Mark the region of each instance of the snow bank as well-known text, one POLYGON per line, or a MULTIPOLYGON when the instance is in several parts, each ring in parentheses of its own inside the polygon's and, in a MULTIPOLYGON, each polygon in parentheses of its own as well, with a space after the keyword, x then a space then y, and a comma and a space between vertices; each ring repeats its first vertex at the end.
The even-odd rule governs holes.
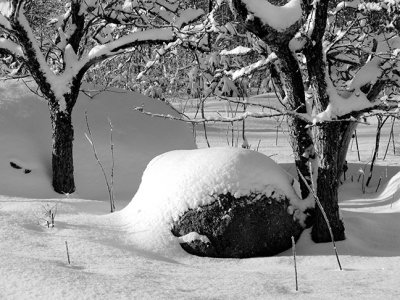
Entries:
POLYGON ((391 213, 396 214, 400 213, 400 172, 398 172, 386 183, 382 190, 379 194, 373 194, 373 197, 366 197, 363 199, 350 200, 341 205, 344 209, 354 211, 367 213, 367 212, 387 214, 391 213))
MULTIPOLYGON (((90 92, 92 99, 81 92, 72 115, 75 132, 74 149, 75 179, 77 191, 73 196, 88 199, 107 200, 108 196, 104 178, 94 156, 90 145, 84 135, 87 131, 84 114, 86 110, 89 122, 98 154, 106 171, 110 174, 112 162, 110 148, 110 131, 108 119, 112 120, 115 157, 115 193, 118 208, 122 208, 118 201, 123 200, 127 202, 131 199, 140 183, 141 174, 150 160, 161 153, 175 149, 191 149, 195 147, 190 126, 174 121, 147 117, 131 108, 144 105, 146 110, 163 114, 176 114, 165 103, 151 99, 140 94, 116 89, 100 92, 96 89, 90 92)), ((0 84, 0 92, 2 96, 0 102, 0 194, 21 197, 50 198, 61 196, 53 192, 51 185, 51 126, 47 103, 35 95, 21 82, 9 81, 0 84), (20 165, 23 169, 11 168, 10 161, 20 165), (32 171, 28 174, 24 173, 25 168, 32 171)))
POLYGON ((122 218, 127 230, 131 232, 132 239, 143 247, 152 250, 164 252, 171 248, 177 251, 176 246, 180 244, 170 231, 172 222, 178 220, 181 215, 188 210, 215 202, 215 195, 231 193, 236 198, 254 193, 262 193, 268 196, 280 194, 286 195, 292 204, 291 213, 300 205, 306 205, 306 202, 300 200, 292 186, 293 179, 277 164, 267 156, 255 151, 236 148, 220 147, 194 150, 182 150, 165 153, 153 159, 145 170, 139 190, 131 202, 121 213, 122 218))

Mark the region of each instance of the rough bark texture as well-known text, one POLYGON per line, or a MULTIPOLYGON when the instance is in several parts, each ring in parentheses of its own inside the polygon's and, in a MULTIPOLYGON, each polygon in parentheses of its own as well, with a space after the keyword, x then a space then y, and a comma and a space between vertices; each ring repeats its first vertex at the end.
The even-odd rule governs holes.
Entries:
MULTIPOLYGON (((286 100, 286 109, 300 113, 305 113, 307 112, 305 104, 305 94, 302 76, 298 63, 287 45, 282 45, 271 47, 278 57, 280 62, 279 66, 281 78, 284 84, 286 100)), ((306 122, 299 118, 288 116, 288 126, 290 134, 290 141, 294 155, 297 170, 305 177, 309 185, 311 185, 311 177, 308 166, 309 158, 314 158, 308 156, 306 152, 309 149, 313 148, 313 143, 311 135, 309 131, 306 127, 308 125, 306 122)), ((310 192, 304 182, 300 180, 300 185, 302 197, 303 199, 307 197, 310 192)))
MULTIPOLYGON (((233 0, 232 5, 238 17, 245 23, 245 27, 256 35, 266 43, 277 56, 279 60, 279 70, 284 89, 286 103, 285 104, 287 109, 301 113, 306 113, 305 98, 305 93, 301 71, 297 61, 289 47, 289 43, 301 26, 302 19, 295 23, 283 32, 280 32, 263 23, 258 17, 247 18, 248 12, 245 4, 239 0, 233 0)), ((288 117, 288 122, 290 134, 290 142, 294 153, 296 166, 298 170, 305 177, 309 184, 311 184, 311 177, 308 166, 308 162, 311 157, 307 156, 307 151, 313 149, 313 142, 309 131, 306 127, 307 123, 298 118, 288 117)), ((303 199, 308 196, 309 191, 305 183, 300 180, 300 186, 303 199)), ((303 18, 306 18, 310 8, 309 1, 305 1, 302 5, 303 11, 303 18)), ((288 1, 282 0, 275 0, 270 3, 278 5, 283 5, 288 1)), ((314 155, 313 150, 310 155, 314 155)))
POLYGON ((254 194, 236 199, 231 194, 226 195, 219 195, 214 203, 193 210, 189 210, 185 213, 175 222, 171 231, 176 236, 183 236, 191 232, 195 232, 208 238, 211 243, 204 243, 198 240, 181 244, 182 248, 189 253, 200 256, 223 257, 241 258, 261 256, 271 256, 291 248, 291 235, 297 240, 303 230, 302 226, 293 220, 293 215, 288 213, 289 200, 282 195, 269 197, 254 194))
POLYGON ((349 122, 345 121, 347 122, 341 122, 340 135, 339 150, 337 164, 338 172, 337 177, 339 180, 343 172, 343 166, 346 160, 346 158, 351 139, 352 139, 352 135, 357 127, 357 122, 349 122))
MULTIPOLYGON (((65 94, 62 100, 53 98, 48 100, 48 105, 50 112, 50 116, 52 127, 52 184, 55 191, 62 194, 72 193, 76 190, 74 179, 73 149, 74 131, 72 123, 72 112, 77 100, 81 83, 81 79, 78 75, 73 81, 70 92, 65 94), (66 108, 60 111, 60 101, 65 101, 66 108)), ((52 91, 49 91, 48 97, 52 96, 52 91)))
POLYGON ((71 115, 65 112, 55 112, 51 111, 52 135, 52 170, 53 174, 52 183, 55 191, 62 194, 71 193, 75 192, 73 157, 73 146, 74 132, 71 120, 71 115))
MULTIPOLYGON (((317 185, 317 195, 321 203, 328 218, 335 240, 341 240, 345 239, 344 226, 339 214, 338 197, 338 193, 339 181, 338 174, 341 174, 341 170, 338 170, 341 138, 340 123, 333 122, 322 124, 314 129, 315 144, 319 159, 317 185)), ((312 231, 312 237, 315 242, 327 242, 331 241, 330 233, 321 211, 317 208, 315 214, 315 222, 312 231)))

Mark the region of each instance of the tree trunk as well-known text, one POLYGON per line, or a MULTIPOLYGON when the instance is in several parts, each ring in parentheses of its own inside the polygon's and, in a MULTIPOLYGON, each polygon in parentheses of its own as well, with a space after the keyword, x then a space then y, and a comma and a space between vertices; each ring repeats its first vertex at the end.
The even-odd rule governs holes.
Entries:
POLYGON ((357 127, 357 122, 353 122, 347 121, 345 122, 341 122, 340 135, 341 140, 340 141, 338 149, 339 150, 337 163, 338 171, 337 177, 339 180, 341 176, 343 171, 343 166, 346 160, 346 158, 351 139, 354 132, 357 127))
POLYGON ((75 191, 73 156, 73 146, 74 132, 70 112, 61 111, 50 108, 52 128, 52 169, 53 175, 52 182, 54 190, 58 193, 63 194, 69 194, 75 191))
MULTIPOLYGON (((279 45, 271 47, 278 57, 280 61, 279 68, 280 76, 285 88, 285 96, 286 102, 284 104, 288 110, 295 111, 299 113, 308 113, 305 104, 305 95, 302 76, 297 60, 287 45, 279 45)), ((300 118, 288 116, 288 126, 290 134, 290 142, 293 152, 297 171, 301 173, 306 180, 308 185, 311 185, 309 169, 308 166, 309 159, 313 159, 313 142, 306 122, 300 118), (310 156, 307 154, 311 150, 310 156)), ((302 199, 306 198, 309 194, 307 186, 302 180, 299 179, 302 199)))
MULTIPOLYGON (((345 158, 342 154, 344 149, 340 147, 348 147, 348 142, 341 139, 342 129, 342 124, 338 122, 331 122, 320 125, 314 128, 315 144, 319 159, 317 184, 316 188, 318 198, 328 218, 333 234, 335 240, 345 240, 344 226, 339 214, 338 196, 339 178, 345 158)), ((316 206, 315 221, 312 231, 312 239, 316 242, 328 242, 332 240, 325 220, 321 211, 316 206)))

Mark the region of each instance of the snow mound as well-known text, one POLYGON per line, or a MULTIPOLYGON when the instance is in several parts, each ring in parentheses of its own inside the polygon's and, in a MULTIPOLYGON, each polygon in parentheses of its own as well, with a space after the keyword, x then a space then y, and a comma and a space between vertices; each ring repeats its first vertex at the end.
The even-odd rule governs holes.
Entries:
MULTIPOLYGON (((113 133, 115 164, 114 179, 116 200, 128 202, 135 193, 139 185, 142 172, 150 160, 161 153, 175 149, 193 149, 195 145, 190 128, 181 122, 147 117, 131 108, 144 105, 146 110, 163 114, 176 114, 173 110, 164 103, 133 92, 115 89, 100 92, 98 88, 85 87, 86 93, 81 92, 72 115, 75 132, 74 149, 75 181, 78 191, 72 196, 78 198, 104 200, 108 199, 107 189, 101 170, 94 157, 91 146, 85 136, 86 129, 85 114, 86 110, 94 144, 106 171, 110 177, 112 163, 110 147, 110 135, 109 118, 113 125, 113 133)), ((42 198, 61 197, 53 191, 51 185, 51 125, 47 103, 35 95, 21 82, 8 81, 0 83, 0 92, 2 96, 0 102, 0 194, 19 197, 42 198), (11 164, 20 166, 21 170, 11 166, 11 164)), ((117 203, 117 209, 123 205, 117 203)))
POLYGON ((164 252, 170 249, 177 251, 176 245, 180 244, 170 231, 173 221, 177 221, 181 215, 190 209, 194 209, 216 201, 214 196, 229 193, 236 198, 254 193, 262 193, 271 197, 273 193, 286 195, 293 207, 290 207, 292 214, 298 208, 303 211, 306 205, 311 205, 305 201, 300 200, 292 186, 293 178, 270 158, 256 151, 234 148, 219 147, 213 148, 190 150, 182 150, 167 152, 153 159, 144 172, 139 190, 130 203, 121 213, 121 217, 133 240, 146 249, 164 252))
POLYGON ((392 212, 400 212, 400 172, 399 172, 393 176, 386 185, 384 189, 381 193, 378 198, 382 201, 386 201, 382 207, 383 211, 392 212))
POLYGON ((373 194, 373 197, 364 197, 364 199, 355 199, 344 202, 346 203, 341 203, 341 208, 351 211, 363 212, 380 213, 400 213, 400 171, 387 182, 382 191, 378 194, 373 194))

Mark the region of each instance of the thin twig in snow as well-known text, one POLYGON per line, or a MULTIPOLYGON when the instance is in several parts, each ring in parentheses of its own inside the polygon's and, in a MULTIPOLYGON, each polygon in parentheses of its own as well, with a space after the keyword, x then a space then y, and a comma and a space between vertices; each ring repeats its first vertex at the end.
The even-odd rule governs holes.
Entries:
POLYGON ((292 243, 292 248, 294 263, 295 279, 296 292, 297 290, 298 292, 298 279, 297 270, 296 253, 295 240, 293 236, 291 237, 292 243))
POLYGON ((69 250, 67 241, 65 241, 65 243, 67 255, 68 264, 70 265, 71 264, 70 259, 69 250))
MULTIPOLYGON (((330 223, 323 207, 315 191, 314 187, 310 187, 310 186, 298 168, 298 173, 304 183, 309 190, 312 194, 322 214, 327 225, 333 246, 333 247, 340 270, 342 270, 342 267, 340 262, 338 253, 337 249, 332 230, 330 223)), ((310 171, 311 176, 312 178, 312 171, 310 171)), ((313 178, 311 181, 312 185, 313 183, 313 178)))
MULTIPOLYGON (((93 141, 92 135, 89 124, 88 120, 87 111, 85 111, 85 119, 88 132, 88 133, 89 134, 85 133, 85 136, 91 145, 95 158, 101 169, 105 180, 109 196, 110 206, 111 213, 115 211, 115 205, 113 192, 113 188, 110 184, 106 173, 102 163, 101 162, 98 156, 97 151, 95 145, 93 141)), ((111 177, 112 183, 113 185, 113 180, 114 158, 111 173, 111 177)), ((114 157, 113 150, 113 142, 111 142, 112 157, 114 157)), ((111 127, 112 130, 112 125, 110 121, 111 127)), ((112 138, 112 133, 111 135, 111 140, 112 138)))

